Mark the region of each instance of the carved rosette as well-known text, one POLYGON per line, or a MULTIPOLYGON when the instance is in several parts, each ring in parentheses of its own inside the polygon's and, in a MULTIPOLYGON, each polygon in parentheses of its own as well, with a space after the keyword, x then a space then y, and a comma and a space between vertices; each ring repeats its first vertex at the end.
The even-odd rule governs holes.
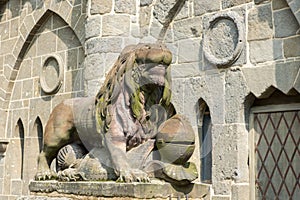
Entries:
POLYGON ((40 84, 43 91, 47 94, 55 94, 60 88, 62 84, 63 78, 63 68, 64 70, 63 63, 61 57, 55 54, 53 54, 48 57, 44 61, 40 75, 40 84))
POLYGON ((234 63, 239 57, 243 49, 244 45, 245 37, 245 33, 243 23, 243 18, 235 12, 231 11, 224 13, 219 13, 211 17, 204 26, 205 32, 203 40, 203 46, 204 54, 207 60, 211 63, 219 67, 227 67, 234 63))

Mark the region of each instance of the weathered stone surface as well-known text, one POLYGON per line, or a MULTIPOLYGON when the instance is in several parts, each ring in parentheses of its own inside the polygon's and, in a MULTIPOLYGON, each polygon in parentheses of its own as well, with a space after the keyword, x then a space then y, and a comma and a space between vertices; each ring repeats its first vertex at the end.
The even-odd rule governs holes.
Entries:
POLYGON ((251 197, 250 196, 249 192, 250 188, 249 184, 236 184, 232 185, 231 193, 232 195, 231 199, 234 200, 247 200, 251 197))
POLYGON ((261 4, 270 2, 272 0, 254 0, 255 4, 261 4))
POLYGON ((236 6, 247 3, 253 1, 251 0, 222 0, 222 9, 230 8, 231 7, 236 6))
POLYGON ((200 63, 194 62, 190 63, 174 64, 172 66, 172 77, 175 78, 184 78, 196 76, 196 75, 201 74, 201 72, 199 64, 200 63))
POLYGON ((288 7, 287 1, 285 0, 273 0, 272 3, 272 8, 273 10, 277 10, 282 9, 288 7))
POLYGON ((140 5, 143 6, 150 6, 148 5, 152 4, 153 0, 140 0, 140 5))
POLYGON ((17 200, 71 200, 74 198, 69 197, 71 198, 63 197, 54 197, 40 196, 36 195, 38 196, 26 196, 18 197, 17 200))
POLYGON ((101 27, 102 23, 101 18, 100 16, 95 16, 97 17, 92 17, 88 18, 85 25, 86 33, 86 39, 88 39, 92 37, 96 37, 100 35, 101 33, 101 27))
POLYGON ((92 38, 86 42, 86 52, 87 54, 100 53, 107 53, 111 52, 116 53, 120 52, 122 49, 122 39, 120 38, 92 38))
POLYGON ((89 80, 96 79, 102 77, 104 77, 104 71, 105 67, 104 63, 105 59, 103 54, 97 53, 96 54, 92 54, 88 55, 87 56, 85 60, 85 80, 89 80))
POLYGON ((242 72, 238 69, 237 70, 233 70, 229 71, 226 73, 225 82, 225 112, 226 114, 225 119, 226 123, 247 123, 244 116, 245 110, 245 98, 249 92, 249 89, 243 76, 242 72))
POLYGON ((249 172, 247 163, 248 159, 248 132, 246 128, 246 124, 232 124, 230 125, 214 125, 212 128, 212 148, 214 153, 212 155, 212 179, 214 191, 214 194, 223 195, 230 195, 231 185, 233 180, 237 182, 249 182, 249 172))
POLYGON ((194 1, 194 14, 197 16, 214 11, 216 11, 220 9, 220 0, 211 1, 203 0, 196 0, 198 1, 194 1))
POLYGON ((248 19, 248 39, 249 41, 254 40, 258 40, 271 38, 273 35, 273 31, 272 12, 270 3, 262 6, 252 8, 249 12, 248 19))
POLYGON ((123 13, 132 14, 136 14, 136 0, 115 0, 115 5, 114 9, 116 13, 123 13))
POLYGON ((206 199, 210 199, 209 190, 209 186, 200 184, 189 185, 184 188, 180 191, 176 191, 176 186, 174 189, 169 183, 165 183, 158 181, 153 181, 153 183, 127 183, 105 182, 68 182, 46 181, 32 181, 29 185, 31 192, 44 192, 49 194, 47 196, 53 197, 58 196, 53 192, 57 192, 66 196, 69 194, 93 196, 98 197, 121 197, 126 198, 130 197, 137 198, 167 198, 171 196, 174 197, 185 197, 185 194, 188 194, 188 197, 193 198, 206 197, 206 199))
POLYGON ((209 62, 218 67, 227 67, 233 64, 238 61, 243 63, 243 59, 245 59, 245 54, 242 53, 245 46, 245 33, 244 14, 245 10, 242 9, 237 12, 230 11, 216 14, 209 17, 204 18, 204 29, 205 31, 203 39, 203 50, 205 57, 209 62), (241 59, 238 58, 242 55, 241 59))
MULTIPOLYGON (((153 14, 156 19, 162 24, 164 24, 169 18, 168 14, 170 13, 171 8, 175 5, 177 1, 175 0, 158 0, 155 5, 154 7, 153 14)), ((188 16, 188 10, 187 3, 185 3, 178 14, 177 13, 176 19, 180 19, 184 18, 188 16)))
POLYGON ((212 198, 212 200, 230 200, 230 196, 228 194, 227 196, 225 195, 219 196, 221 195, 214 195, 212 198))
POLYGON ((300 63, 300 61, 295 62, 291 62, 274 64, 258 67, 254 69, 252 68, 243 68, 241 69, 246 80, 248 86, 252 94, 253 94, 257 97, 261 98, 266 97, 263 95, 270 95, 268 94, 264 94, 266 90, 272 86, 276 87, 284 93, 288 93, 292 88, 296 78, 300 63))
POLYGON ((127 36, 129 35, 130 25, 130 17, 125 15, 105 15, 104 17, 103 15, 102 30, 102 35, 105 36, 127 36))
POLYGON ((140 9, 139 18, 140 34, 142 36, 144 36, 148 35, 149 31, 150 19, 151 21, 152 8, 150 7, 141 7, 140 9))
POLYGON ((194 108, 198 104, 198 100, 201 98, 206 102, 209 107, 213 125, 214 124, 225 124, 225 114, 225 87, 224 89, 225 78, 223 73, 215 73, 211 72, 211 74, 208 74, 197 77, 194 77, 186 80, 184 86, 184 95, 183 93, 184 101, 184 111, 185 115, 189 117, 189 119, 193 126, 197 126, 198 123, 196 117, 198 111, 194 108))
POLYGON ((249 43, 250 45, 250 61, 253 63, 259 63, 273 60, 274 58, 274 53, 273 40, 262 40, 260 41, 253 41, 249 43))
POLYGON ((293 1, 288 0, 288 3, 297 20, 300 25, 300 11, 299 13, 300 7, 300 2, 296 0, 291 0, 293 1))
POLYGON ((296 34, 297 30, 300 28, 299 25, 299 24, 293 13, 290 9, 286 9, 282 10, 274 11, 273 15, 274 15, 275 36, 275 37, 280 38, 291 36, 296 34))
MULTIPOLYGON (((74 32, 70 27, 66 27, 58 30, 58 35, 54 38, 57 38, 57 49, 58 51, 65 50, 69 48, 80 47, 81 45, 80 41, 77 36, 76 36, 74 32)), ((54 44, 56 44, 55 41, 54 44)), ((53 51, 55 51, 54 49, 53 51)))
POLYGON ((90 10, 91 14, 102 14, 109 13, 111 11, 112 7, 112 0, 104 0, 106 1, 100 0, 92 0, 91 3, 91 8, 90 10))
POLYGON ((174 35, 174 39, 176 40, 192 38, 197 38, 202 36, 202 31, 203 33, 202 26, 202 17, 194 17, 196 18, 180 20, 175 22, 174 23, 173 29, 174 35))
POLYGON ((178 56, 178 62, 181 63, 187 63, 201 61, 202 59, 202 48, 200 44, 200 39, 186 39, 188 40, 183 40, 179 41, 179 45, 178 50, 179 51, 178 56))
POLYGON ((288 38, 283 40, 283 44, 284 56, 287 58, 291 57, 295 57, 300 56, 300 47, 299 45, 300 41, 300 37, 299 35, 294 37, 288 38))

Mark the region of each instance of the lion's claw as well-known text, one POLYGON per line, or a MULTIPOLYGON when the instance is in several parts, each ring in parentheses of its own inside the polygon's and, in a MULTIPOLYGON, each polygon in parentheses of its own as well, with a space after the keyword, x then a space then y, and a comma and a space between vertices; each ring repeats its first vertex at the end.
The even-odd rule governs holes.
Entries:
POLYGON ((148 176, 144 171, 136 169, 129 169, 131 170, 126 170, 120 171, 120 175, 117 181, 118 182, 150 182, 150 180, 148 176))
POLYGON ((57 175, 54 171, 48 170, 44 170, 46 171, 39 171, 35 176, 35 180, 41 181, 46 180, 48 180, 57 179, 57 175))
POLYGON ((83 174, 77 171, 76 169, 72 168, 68 168, 66 169, 58 172, 58 179, 61 181, 71 181, 86 180, 86 179, 83 174))

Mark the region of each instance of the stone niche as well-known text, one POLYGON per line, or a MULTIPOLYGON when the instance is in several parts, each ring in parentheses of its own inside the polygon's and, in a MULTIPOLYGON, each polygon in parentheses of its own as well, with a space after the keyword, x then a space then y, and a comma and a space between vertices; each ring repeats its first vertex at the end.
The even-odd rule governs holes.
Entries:
POLYGON ((238 60, 241 54, 244 47, 245 39, 245 35, 243 19, 237 12, 231 11, 229 12, 216 14, 206 19, 206 22, 204 26, 205 31, 203 41, 203 47, 205 58, 211 63, 219 67, 227 67, 231 65, 238 60))

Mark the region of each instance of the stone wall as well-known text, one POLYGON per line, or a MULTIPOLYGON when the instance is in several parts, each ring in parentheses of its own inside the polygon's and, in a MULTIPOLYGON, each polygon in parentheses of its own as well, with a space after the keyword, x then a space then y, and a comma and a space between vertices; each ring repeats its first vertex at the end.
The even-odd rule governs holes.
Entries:
MULTIPOLYGON (((203 174, 204 157, 211 152, 211 158, 205 158, 211 168, 211 174, 205 182, 211 187, 212 200, 238 200, 249 199, 250 193, 254 186, 250 184, 249 157, 249 111, 254 100, 269 97, 276 89, 287 95, 299 95, 300 89, 299 66, 300 61, 299 34, 299 0, 186 0, 180 11, 170 25, 163 40, 173 53, 172 72, 173 81, 172 100, 178 113, 188 116, 197 135, 197 150, 191 159, 197 163, 199 174, 203 174), (208 129, 204 128, 204 116, 207 112, 211 121, 208 129), (204 133, 211 137, 202 138, 204 133), (203 145, 206 141, 212 145, 203 145)), ((35 162, 39 149, 39 126, 44 127, 50 112, 55 104, 65 98, 70 98, 82 95, 94 96, 103 82, 106 74, 121 51, 127 45, 142 42, 156 42, 164 25, 170 18, 170 10, 175 4, 176 0, 106 0, 68 1, 47 0, 43 1, 2 1, 0 17, 0 80, 0 105, 1 127, 0 139, 4 138, 10 141, 5 157, 0 159, 0 197, 6 198, 28 193, 28 180, 33 178, 35 171, 35 162), (44 67, 55 77, 44 81, 54 88, 61 79, 56 70, 63 69, 63 80, 59 89, 54 92, 47 93, 41 88, 39 71, 44 67), (55 64, 43 65, 51 54, 63 64, 63 68, 57 68, 55 64), (23 169, 26 175, 20 179, 22 156, 22 151, 25 156, 23 169), (24 141, 20 136, 23 129, 24 141)), ((201 176, 197 182, 204 182, 201 176)))
POLYGON ((1 98, 0 96, 1 128, 0 139, 5 139, 9 141, 5 156, 1 155, 0 168, 0 199, 13 199, 21 195, 29 194, 28 186, 37 170, 37 156, 42 146, 43 130, 53 107, 64 99, 71 98, 84 95, 84 84, 83 75, 85 31, 86 1, 29 1, 13 0, 1 5, 0 18, 0 35, 1 41, 0 60, 1 98))
MULTIPOLYGON (((173 95, 172 100, 178 112, 188 116, 193 125, 195 131, 199 133, 198 144, 203 142, 201 138, 203 110, 201 110, 200 102, 209 108, 212 126, 210 131, 212 147, 206 147, 212 149, 212 171, 211 180, 205 181, 212 184, 212 199, 249 199, 250 192, 253 187, 249 183, 250 174, 248 161, 249 151, 248 137, 249 131, 249 109, 252 105, 253 99, 267 97, 277 88, 285 94, 295 90, 299 93, 299 56, 300 50, 297 46, 299 38, 297 32, 300 28, 297 16, 299 9, 296 4, 285 0, 260 1, 242 0, 233 1, 229 0, 208 1, 202 0, 187 0, 184 5, 167 31, 164 41, 173 53, 172 75, 173 79, 173 95)), ((156 42, 171 7, 175 4, 175 0, 159 0, 155 1, 147 0, 136 1, 109 0, 104 4, 96 0, 91 0, 86 25, 87 36, 86 45, 86 73, 97 67, 98 74, 85 73, 86 87, 88 94, 94 94, 113 61, 124 46, 128 44, 142 42, 156 42)), ((201 171, 201 159, 205 150, 201 146, 194 155, 193 159, 198 165, 198 170, 201 171)))

